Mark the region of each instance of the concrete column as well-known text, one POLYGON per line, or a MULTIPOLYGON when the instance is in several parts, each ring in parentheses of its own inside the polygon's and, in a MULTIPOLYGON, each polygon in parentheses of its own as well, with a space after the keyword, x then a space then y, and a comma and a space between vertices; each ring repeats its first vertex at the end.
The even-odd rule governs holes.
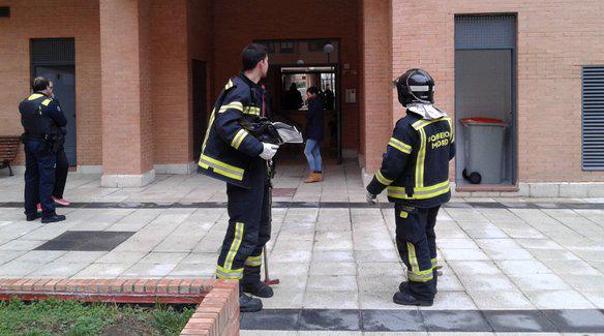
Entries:
POLYGON ((153 167, 153 145, 151 99, 149 16, 149 0, 100 0, 101 87, 103 172, 101 185, 109 187, 133 187, 145 185, 153 181, 155 174, 153 167))
POLYGON ((392 69, 393 65, 392 50, 392 31, 391 27, 392 21, 391 0, 361 0, 361 11, 362 21, 360 27, 362 39, 361 56, 362 60, 361 81, 362 88, 361 99, 361 115, 362 149, 361 164, 369 174, 374 172, 380 165, 387 142, 391 135, 393 125, 392 110, 393 88, 391 83, 393 79, 392 69))

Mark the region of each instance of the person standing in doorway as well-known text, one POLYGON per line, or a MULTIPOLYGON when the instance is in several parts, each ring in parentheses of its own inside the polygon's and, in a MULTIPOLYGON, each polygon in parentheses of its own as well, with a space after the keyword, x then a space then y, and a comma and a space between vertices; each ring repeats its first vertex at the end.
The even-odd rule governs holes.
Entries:
POLYGON ((40 201, 42 208, 42 223, 49 223, 65 220, 65 216, 56 214, 55 205, 51 197, 55 184, 55 166, 59 143, 58 139, 62 136, 61 127, 65 126, 67 122, 57 101, 53 99, 53 85, 49 80, 43 77, 38 77, 33 80, 32 87, 34 92, 20 103, 19 109, 24 130, 22 140, 24 144, 26 162, 25 181, 25 212, 27 221, 32 221, 40 217, 35 206, 40 201))
POLYGON ((308 178, 303 182, 308 183, 313 183, 322 181, 322 160, 320 150, 320 144, 323 139, 324 127, 324 111, 323 104, 318 94, 319 92, 317 87, 313 86, 308 88, 306 93, 308 109, 306 116, 307 121, 306 128, 306 132, 307 138, 304 153, 307 159, 310 171, 308 178))
MULTIPOLYGON (((55 184, 55 186, 52 194, 52 198, 55 204, 62 206, 68 206, 72 203, 63 198, 68 173, 69 165, 67 157, 65 151, 64 146, 67 132, 65 126, 60 128, 61 132, 57 140, 58 144, 58 149, 56 157, 55 184)), ((60 107, 60 104, 53 92, 53 98, 60 107)))
POLYGON ((227 182, 227 190, 229 223, 217 262, 216 274, 217 278, 239 280, 239 306, 241 312, 254 312, 262 309, 262 300, 245 295, 249 293, 257 297, 268 298, 273 296, 273 290, 261 280, 260 275, 263 248, 270 239, 271 230, 270 215, 270 180, 268 168, 268 161, 272 160, 278 149, 277 145, 263 142, 256 138, 246 126, 259 122, 263 107, 263 97, 264 91, 258 83, 267 73, 269 66, 267 48, 261 45, 253 43, 245 47, 242 53, 242 72, 228 81, 215 103, 210 119, 198 164, 202 174, 227 182))

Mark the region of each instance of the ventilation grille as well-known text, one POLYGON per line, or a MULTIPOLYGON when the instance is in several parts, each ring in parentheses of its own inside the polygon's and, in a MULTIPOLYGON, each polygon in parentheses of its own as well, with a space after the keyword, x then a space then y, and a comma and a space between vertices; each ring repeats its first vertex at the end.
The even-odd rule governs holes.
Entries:
POLYGON ((604 170, 604 66, 583 66, 582 83, 582 160, 583 170, 604 170))
POLYGON ((74 39, 70 38, 63 38, 59 39, 31 39, 31 61, 33 65, 75 65, 75 54, 74 39))
POLYGON ((455 17, 455 49, 514 49, 516 38, 516 15, 500 14, 502 15, 459 15, 455 17))

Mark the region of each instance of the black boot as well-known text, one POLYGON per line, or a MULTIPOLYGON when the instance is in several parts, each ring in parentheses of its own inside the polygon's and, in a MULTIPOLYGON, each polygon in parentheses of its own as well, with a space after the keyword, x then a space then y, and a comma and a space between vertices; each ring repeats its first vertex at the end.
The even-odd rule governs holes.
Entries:
POLYGON ((417 306, 433 306, 433 299, 419 299, 412 295, 408 290, 403 290, 405 291, 400 291, 394 294, 393 298, 393 302, 400 305, 417 306))
POLYGON ((48 216, 43 216, 41 220, 42 223, 49 223, 62 221, 66 219, 67 218, 63 215, 57 215, 56 213, 48 216))
POLYGON ((258 297, 265 298, 271 298, 274 294, 272 288, 263 282, 259 280, 248 282, 243 282, 243 291, 258 297))
POLYGON ((262 301, 259 299, 248 296, 241 292, 240 291, 239 302, 240 308, 240 312, 257 312, 261 310, 262 310, 263 306, 262 301))
POLYGON ((37 213, 33 213, 31 214, 26 214, 26 220, 29 221, 33 221, 39 218, 41 218, 41 214, 37 213))

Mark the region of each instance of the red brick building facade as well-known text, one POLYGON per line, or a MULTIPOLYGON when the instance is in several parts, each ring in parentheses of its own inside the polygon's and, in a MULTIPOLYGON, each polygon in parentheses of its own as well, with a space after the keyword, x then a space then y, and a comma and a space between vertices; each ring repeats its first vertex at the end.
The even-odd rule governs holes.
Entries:
POLYGON ((227 77, 239 71, 239 53, 244 45, 255 40, 333 39, 339 41, 339 96, 349 89, 357 90, 357 101, 350 103, 341 101, 342 146, 346 153, 358 156, 360 164, 370 172, 378 166, 393 123, 403 115, 390 82, 399 74, 412 67, 422 67, 434 75, 437 85, 436 104, 455 116, 456 16, 509 14, 515 19, 514 82, 515 137, 513 189, 528 183, 604 182, 604 172, 582 170, 581 95, 581 66, 604 64, 604 2, 597 0, 570 1, 482 0, 439 1, 435 0, 341 0, 290 2, 270 0, 245 1, 168 0, 0 0, 0 7, 10 7, 10 16, 0 18, 0 135, 18 135, 21 131, 16 105, 28 92, 32 70, 30 47, 32 39, 71 38, 75 40, 75 102, 77 138, 77 165, 80 172, 102 172, 104 186, 126 186, 147 184, 157 172, 190 173, 194 166, 194 61, 202 62, 206 76, 203 95, 208 110, 227 77))

